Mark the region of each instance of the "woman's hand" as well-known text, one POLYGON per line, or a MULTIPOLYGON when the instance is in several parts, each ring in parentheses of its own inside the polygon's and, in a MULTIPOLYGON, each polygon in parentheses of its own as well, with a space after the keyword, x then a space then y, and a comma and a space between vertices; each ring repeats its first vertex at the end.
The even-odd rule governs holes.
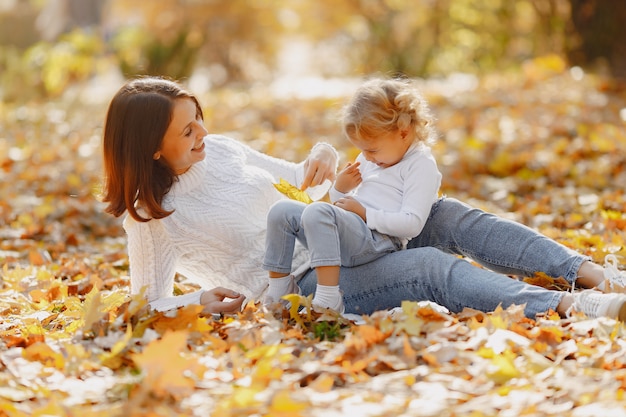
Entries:
POLYGON ((343 197, 333 204, 343 209, 354 213, 358 215, 362 218, 364 222, 367 222, 366 217, 366 210, 364 206, 360 204, 357 200, 352 197, 343 197))
POLYGON ((333 182, 336 174, 337 161, 337 153, 331 145, 325 144, 319 144, 314 146, 304 164, 304 178, 300 188, 303 191, 312 186, 320 185, 327 179, 333 182))
POLYGON ((353 163, 348 163, 346 167, 341 170, 337 175, 334 188, 338 191, 345 194, 351 191, 357 187, 362 181, 360 170, 359 171, 360 162, 353 163))
POLYGON ((200 299, 200 303, 204 306, 203 313, 207 314, 218 313, 226 313, 239 311, 244 300, 245 300, 245 296, 234 291, 221 287, 216 287, 215 289, 209 290, 203 292, 200 299), (233 300, 231 301, 224 301, 225 297, 233 300))

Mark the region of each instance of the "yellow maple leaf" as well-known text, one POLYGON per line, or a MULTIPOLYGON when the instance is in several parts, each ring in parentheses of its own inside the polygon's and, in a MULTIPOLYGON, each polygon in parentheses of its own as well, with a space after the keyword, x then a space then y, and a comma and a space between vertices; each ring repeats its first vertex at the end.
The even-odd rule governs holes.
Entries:
POLYGON ((274 395, 270 408, 270 414, 274 413, 278 413, 287 415, 292 416, 297 416, 301 415, 300 412, 304 410, 310 406, 306 403, 294 401, 291 397, 291 393, 287 390, 283 390, 274 395))
POLYGON ((85 297, 85 301, 83 305, 84 319, 83 329, 86 331, 90 331, 93 325, 105 317, 107 313, 117 308, 124 303, 126 296, 123 292, 112 292, 108 294, 103 294, 95 286, 85 297))
POLYGON ((284 179, 280 177, 279 183, 273 185, 277 190, 291 199, 302 202, 306 204, 314 202, 306 192, 301 190, 284 179))
POLYGON ((318 392, 329 392, 333 387, 335 383, 335 379, 330 375, 324 373, 317 377, 309 386, 309 387, 318 392))
POLYGON ((46 366, 54 367, 54 368, 62 370, 66 364, 63 356, 61 353, 57 352, 44 342, 38 342, 29 346, 22 351, 22 356, 26 359, 32 361, 37 361, 46 366))
POLYGON ((168 394, 180 398, 192 391, 194 387, 194 381, 185 375, 188 371, 198 372, 201 367, 196 360, 184 357, 180 354, 186 350, 188 331, 173 331, 165 334, 161 339, 153 341, 146 346, 142 352, 131 356, 136 365, 145 373, 142 387, 152 392, 157 396, 162 397, 168 394), (166 363, 163 362, 166 357, 166 363))
MULTIPOLYGON (((296 321, 296 323, 303 327, 304 327, 304 323, 302 319, 299 314, 300 307, 303 301, 306 301, 306 298, 298 294, 288 294, 281 297, 283 299, 287 300, 290 304, 289 312, 292 319, 296 321)), ((307 318, 310 319, 310 308, 307 309, 308 314, 307 318)))
POLYGON ((521 374, 515 365, 514 360, 516 356, 509 348, 499 354, 495 354, 492 350, 489 354, 485 351, 490 348, 481 348, 482 352, 481 356, 491 359, 490 369, 487 372, 487 376, 495 382, 498 383, 505 383, 509 380, 517 377, 521 374))
POLYGON ((398 322, 397 326, 396 326, 398 330, 404 330, 408 335, 413 336, 419 336, 421 332, 424 325, 424 320, 418 315, 419 305, 417 302, 407 301, 406 300, 401 302, 401 307, 404 314, 402 321, 398 322))
POLYGON ((185 330, 201 332, 208 332, 214 329, 208 322, 207 319, 201 316, 203 305, 189 305, 177 309, 175 317, 170 317, 166 314, 161 314, 153 324, 153 328, 159 333, 163 333, 168 330, 185 330))
POLYGON ((109 351, 99 356, 103 364, 106 363, 108 367, 114 368, 115 366, 114 359, 125 349, 132 338, 133 333, 132 326, 128 325, 126 330, 125 335, 118 340, 111 348, 109 351))

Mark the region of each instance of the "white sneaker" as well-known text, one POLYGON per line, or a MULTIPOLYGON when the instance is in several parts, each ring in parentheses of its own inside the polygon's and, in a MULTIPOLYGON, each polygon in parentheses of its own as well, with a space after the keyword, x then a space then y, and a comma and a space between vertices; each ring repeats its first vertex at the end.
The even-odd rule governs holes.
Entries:
POLYGON ((567 315, 570 315, 571 310, 583 313, 590 318, 607 317, 622 321, 626 321, 626 295, 615 293, 604 293, 594 290, 585 290, 585 291, 574 293, 574 301, 572 305, 568 310, 567 315))
MULTIPOLYGON (((275 299, 267 294, 263 300, 263 305, 268 306, 280 302, 285 308, 289 309, 290 305, 290 302, 281 298, 275 299)), ((292 294, 296 294, 301 295, 301 289, 296 282, 294 276, 290 274, 290 280, 289 285, 287 291, 282 295, 292 294)))
POLYGON ((626 289, 626 271, 620 271, 618 268, 618 263, 617 258, 614 254, 610 254, 605 256, 604 271, 604 276, 605 280, 603 289, 608 292, 615 290, 626 289), (618 285, 621 288, 617 288, 618 285))

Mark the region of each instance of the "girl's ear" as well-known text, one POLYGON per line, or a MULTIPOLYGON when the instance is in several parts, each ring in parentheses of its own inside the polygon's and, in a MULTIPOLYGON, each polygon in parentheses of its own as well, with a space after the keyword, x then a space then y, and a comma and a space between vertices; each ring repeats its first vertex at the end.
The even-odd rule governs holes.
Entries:
POLYGON ((153 154, 153 159, 155 160, 159 160, 161 155, 159 150, 153 154))

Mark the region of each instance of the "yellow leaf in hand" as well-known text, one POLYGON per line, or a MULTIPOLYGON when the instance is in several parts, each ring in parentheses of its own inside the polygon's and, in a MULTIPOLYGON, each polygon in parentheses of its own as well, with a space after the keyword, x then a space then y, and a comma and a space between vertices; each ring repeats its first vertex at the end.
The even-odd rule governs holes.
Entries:
POLYGON ((306 192, 301 190, 287 181, 281 177, 279 184, 273 184, 277 190, 291 199, 302 202, 306 204, 312 203, 313 201, 306 192))

